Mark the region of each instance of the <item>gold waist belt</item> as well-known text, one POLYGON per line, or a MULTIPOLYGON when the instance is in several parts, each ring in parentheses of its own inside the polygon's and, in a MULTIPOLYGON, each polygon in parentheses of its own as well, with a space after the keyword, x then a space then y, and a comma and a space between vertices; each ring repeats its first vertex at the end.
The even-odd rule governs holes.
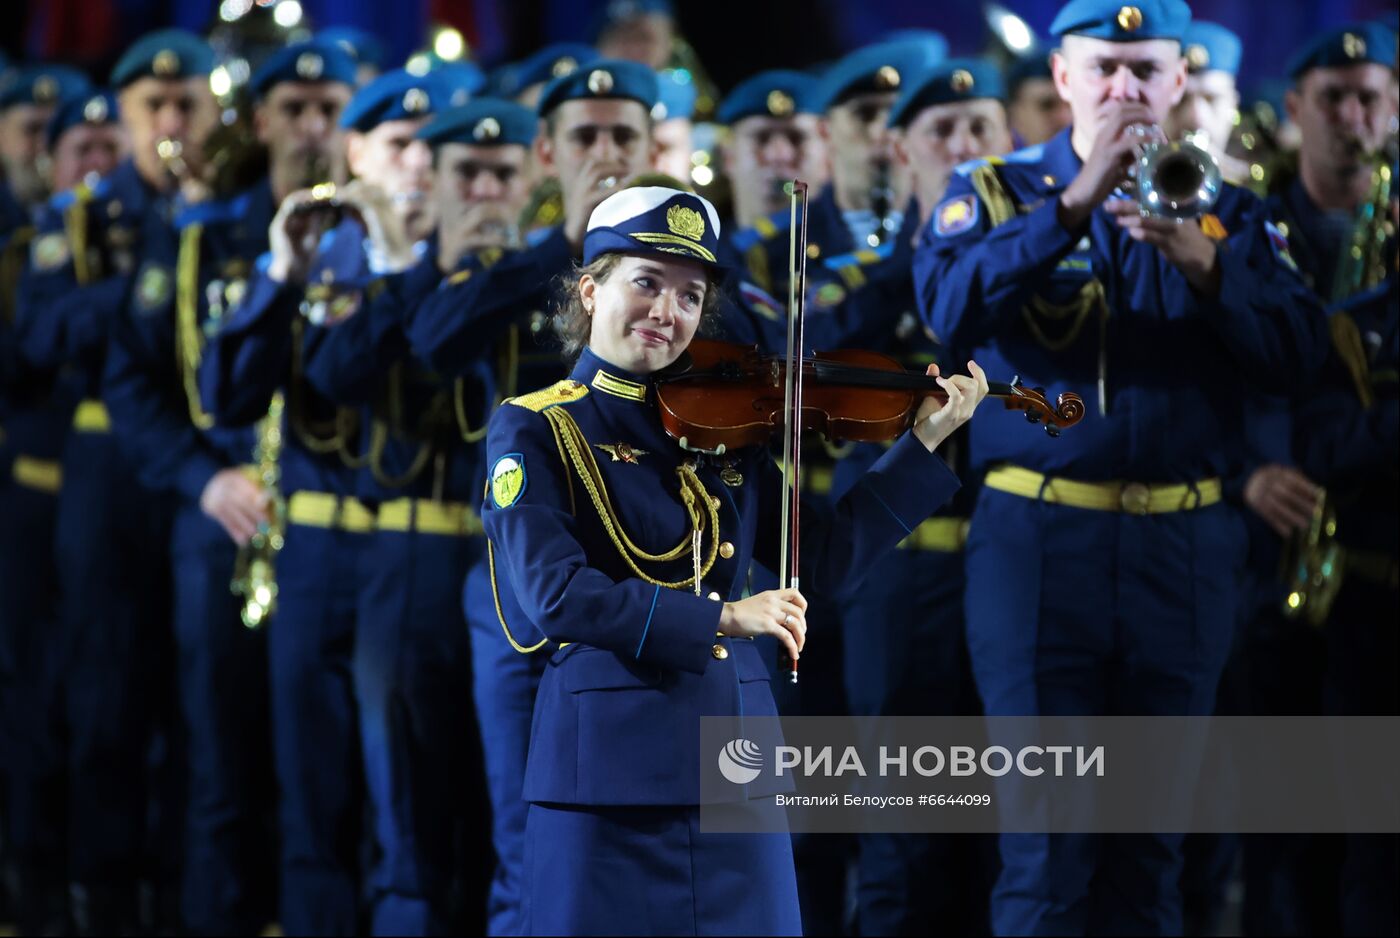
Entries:
POLYGON ((110 417, 107 408, 101 400, 93 399, 85 399, 79 403, 74 413, 72 425, 75 431, 90 433, 109 433, 111 429, 110 417))
POLYGON ((481 521, 473 507, 467 503, 439 502, 427 499, 401 498, 380 505, 377 518, 378 529, 382 531, 406 532, 413 531, 420 533, 449 536, 467 536, 485 533, 481 521))
POLYGON ((899 548, 949 553, 961 551, 965 544, 969 523, 968 519, 952 517, 937 517, 924 520, 915 530, 899 543, 899 548))
POLYGON ((288 503, 287 516, 290 524, 321 528, 334 528, 359 533, 371 532, 375 526, 375 514, 355 498, 314 491, 299 491, 292 494, 288 503))
POLYGON ((15 455, 12 466, 12 474, 16 483, 26 488, 48 494, 55 494, 61 489, 62 475, 62 467, 58 461, 40 459, 23 455, 15 455))
POLYGON ((1215 504, 1221 500, 1221 484, 1218 478, 1205 479, 1193 484, 1153 484, 1120 481, 1084 482, 1045 476, 1037 472, 1016 466, 1005 466, 990 470, 984 480, 987 487, 1019 496, 1083 509, 1120 512, 1138 515, 1194 510, 1215 504))

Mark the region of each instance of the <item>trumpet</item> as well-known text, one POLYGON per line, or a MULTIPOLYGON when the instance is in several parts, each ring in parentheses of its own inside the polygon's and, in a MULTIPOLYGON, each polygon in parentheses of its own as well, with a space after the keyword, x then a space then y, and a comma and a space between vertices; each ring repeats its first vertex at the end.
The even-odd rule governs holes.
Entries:
POLYGON ((1158 127, 1138 124, 1128 131, 1144 140, 1137 148, 1137 159, 1130 171, 1130 181, 1123 189, 1135 195, 1144 213, 1152 216, 1181 220, 1200 217, 1210 211, 1219 197, 1222 185, 1222 176, 1219 164, 1206 148, 1188 136, 1181 141, 1163 142, 1158 127))

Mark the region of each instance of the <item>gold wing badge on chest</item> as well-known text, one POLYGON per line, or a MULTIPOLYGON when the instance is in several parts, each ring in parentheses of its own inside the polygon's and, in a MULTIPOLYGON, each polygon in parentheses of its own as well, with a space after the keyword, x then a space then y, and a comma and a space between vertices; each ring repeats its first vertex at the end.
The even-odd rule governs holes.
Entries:
POLYGON ((625 442, 615 444, 593 444, 599 449, 608 454, 613 462, 621 462, 633 464, 639 464, 639 456, 648 455, 648 451, 633 447, 625 442))

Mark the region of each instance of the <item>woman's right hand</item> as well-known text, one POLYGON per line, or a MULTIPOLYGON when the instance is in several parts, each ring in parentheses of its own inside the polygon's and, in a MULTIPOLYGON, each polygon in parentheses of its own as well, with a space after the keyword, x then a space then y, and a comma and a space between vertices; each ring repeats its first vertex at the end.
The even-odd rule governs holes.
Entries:
POLYGON ((796 662, 805 643, 806 625, 804 616, 808 603, 798 590, 789 588, 761 592, 741 600, 724 604, 718 631, 730 637, 755 637, 761 635, 774 635, 785 645, 790 658, 796 662))

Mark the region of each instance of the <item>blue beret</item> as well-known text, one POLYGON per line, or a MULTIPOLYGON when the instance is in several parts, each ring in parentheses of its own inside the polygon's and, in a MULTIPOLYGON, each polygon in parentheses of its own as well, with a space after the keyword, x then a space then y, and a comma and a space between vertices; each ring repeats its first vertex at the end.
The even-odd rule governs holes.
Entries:
POLYGON ((1338 67, 1366 63, 1380 64, 1394 68, 1396 56, 1396 33, 1382 23, 1370 22, 1348 25, 1324 34, 1307 45, 1294 56, 1288 67, 1288 75, 1295 80, 1308 70, 1321 67, 1338 67))
POLYGON ((118 91, 138 79, 149 77, 182 79, 207 76, 216 65, 213 50, 205 40, 188 31, 177 29, 167 29, 145 35, 130 46, 117 62, 110 75, 109 85, 118 91))
POLYGON ((1242 42, 1237 34, 1223 26, 1213 22, 1192 20, 1182 38, 1183 53, 1192 72, 1215 70, 1226 72, 1233 76, 1238 74, 1242 53, 1242 42))
POLYGON ((1034 79, 1053 79, 1048 52, 1040 47, 1015 59, 1008 65, 1005 76, 1005 81, 1008 97, 1014 97, 1022 83, 1034 79))
POLYGON ((583 246, 583 263, 587 265, 604 253, 623 253, 680 257, 719 267, 716 255, 719 247, 720 223, 715 207, 701 196, 672 188, 639 186, 621 190, 601 202, 590 216, 583 246))
POLYGON ((947 43, 935 33, 926 37, 891 41, 861 48, 841 59, 827 71, 816 94, 815 106, 823 113, 850 97, 858 94, 881 91, 897 91, 916 75, 936 65, 947 55, 947 43))
POLYGON ((586 35, 595 42, 610 28, 638 17, 650 14, 657 14, 674 17, 674 4, 668 0, 607 0, 603 7, 591 19, 586 35))
POLYGON ((565 101, 580 99, 627 99, 639 101, 649 112, 659 101, 659 83, 655 72, 645 65, 631 61, 600 59, 586 67, 552 80, 542 91, 537 108, 537 114, 543 118, 565 101))
POLYGON ((819 113, 815 99, 820 88, 819 80, 801 72, 786 70, 770 70, 758 74, 740 83, 724 99, 719 108, 717 118, 721 124, 732 125, 745 118, 758 115, 786 117, 796 113, 819 113))
POLYGON ((384 45, 376 36, 365 30, 351 26, 337 26, 323 29, 316 33, 316 39, 325 42, 332 42, 341 46, 358 65, 369 65, 382 70, 388 65, 388 56, 384 45))
POLYGON ((509 100, 481 96, 461 106, 444 110, 418 132, 417 137, 434 147, 446 143, 458 143, 483 146, 512 144, 526 146, 532 145, 538 126, 538 119, 532 110, 509 100))
POLYGON ((254 99, 262 99, 274 85, 284 82, 340 82, 354 87, 356 83, 356 64, 349 54, 337 43, 313 39, 291 44, 276 51, 259 67, 252 77, 249 87, 254 99))
POLYGON ((356 92, 342 113, 340 123, 343 128, 366 132, 383 122, 424 117, 443 110, 449 106, 450 92, 445 82, 435 73, 417 77, 400 68, 377 77, 356 92))
POLYGON ((657 73, 659 92, 659 100, 652 110, 652 115, 655 120, 660 121, 671 119, 690 119, 694 116, 697 94, 692 75, 688 70, 667 68, 657 73))
POLYGON ((1071 0, 1057 13, 1049 31, 1056 37, 1072 34, 1119 42, 1126 42, 1156 39, 1181 39, 1191 19, 1191 9, 1184 0, 1130 0, 1126 4, 1120 0, 1071 0))
POLYGON ((91 84, 85 75, 67 66, 27 66, 6 73, 0 80, 0 110, 19 104, 34 104, 39 105, 56 104, 65 99, 90 90, 91 84))
POLYGON ((596 50, 589 46, 578 43, 557 43, 540 50, 512 67, 503 77, 496 90, 499 95, 513 97, 533 85, 549 81, 597 61, 600 57, 596 50))
POLYGON ((477 64, 467 61, 448 61, 437 65, 428 73, 435 76, 448 95, 448 106, 457 106, 465 103, 473 96, 483 91, 487 83, 486 75, 477 64))
POLYGON ((118 122, 119 118, 118 104, 110 91, 94 89, 62 100, 51 117, 46 128, 46 146, 51 150, 65 131, 79 124, 99 125, 118 122))
POLYGON ((950 59, 906 82, 891 110, 888 120, 889 127, 906 127, 925 109, 935 105, 980 99, 1005 100, 1005 91, 999 69, 993 63, 979 59, 950 59))

